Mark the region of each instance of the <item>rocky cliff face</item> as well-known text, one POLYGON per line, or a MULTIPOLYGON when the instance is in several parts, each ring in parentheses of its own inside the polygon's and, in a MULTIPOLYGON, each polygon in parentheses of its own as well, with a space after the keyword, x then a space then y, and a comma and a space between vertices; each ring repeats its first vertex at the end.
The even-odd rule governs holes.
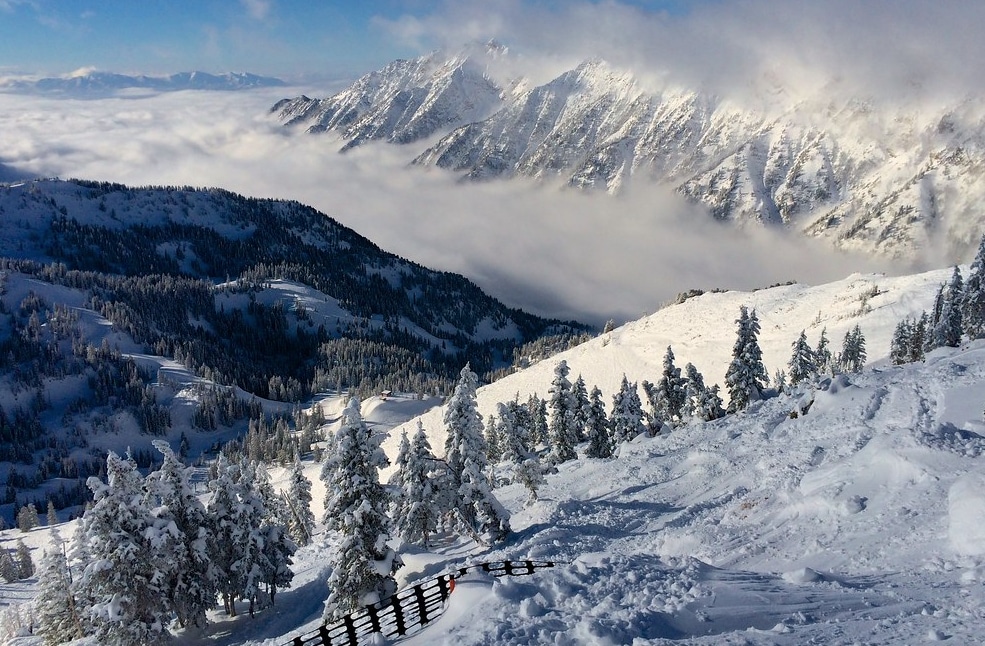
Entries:
POLYGON ((398 61, 365 77, 334 97, 317 101, 303 97, 281 102, 274 108, 284 123, 306 125, 309 132, 338 131, 350 147, 370 139, 422 146, 413 152, 415 164, 441 167, 473 179, 529 177, 558 181, 573 187, 618 192, 638 182, 667 184, 723 221, 781 226, 830 239, 835 246, 906 258, 929 245, 959 250, 977 243, 984 219, 978 206, 985 194, 981 170, 985 162, 985 114, 973 100, 928 108, 921 104, 885 106, 872 100, 841 96, 834 85, 822 87, 810 98, 763 100, 754 109, 737 101, 691 89, 647 87, 631 73, 592 59, 538 86, 520 79, 497 83, 489 72, 496 59, 432 54, 413 61, 398 61))

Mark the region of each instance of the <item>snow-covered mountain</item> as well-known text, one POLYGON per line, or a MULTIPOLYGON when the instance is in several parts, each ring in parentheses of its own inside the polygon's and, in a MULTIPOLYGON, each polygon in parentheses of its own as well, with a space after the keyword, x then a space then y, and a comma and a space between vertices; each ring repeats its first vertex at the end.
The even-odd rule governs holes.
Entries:
POLYGON ((250 199, 226 191, 168 187, 130 188, 122 185, 79 181, 41 180, 0 186, 0 358, 0 480, 10 485, 0 492, 0 518, 11 524, 17 509, 31 501, 43 509, 50 499, 58 510, 76 508, 86 500, 85 479, 98 471, 106 450, 132 448, 140 460, 153 454, 153 438, 191 444, 190 458, 242 434, 266 415, 290 416, 291 407, 327 391, 357 393, 363 397, 394 389, 422 401, 449 391, 465 362, 490 375, 513 364, 515 352, 567 346, 575 337, 587 336, 587 326, 540 318, 502 305, 460 275, 434 271, 384 251, 324 214, 295 202, 250 199))
POLYGON ((313 99, 303 96, 280 101, 270 110, 288 125, 302 125, 310 132, 339 131, 348 142, 343 150, 370 140, 382 140, 394 143, 410 143, 467 123, 485 119, 499 103, 500 88, 486 74, 486 66, 502 52, 502 48, 493 43, 484 48, 469 48, 449 58, 433 53, 414 60, 396 60, 380 70, 363 76, 346 89, 327 99, 313 99))
MULTIPOLYGON (((823 286, 786 285, 752 292, 711 293, 694 296, 479 390, 479 406, 487 413, 495 402, 547 391, 556 361, 563 360, 610 395, 624 371, 633 380, 658 377, 666 344, 673 343, 679 364, 694 361, 710 383, 720 379, 734 339, 733 314, 740 304, 755 307, 762 322, 760 340, 770 372, 784 364, 798 332, 804 328, 813 342, 823 328, 835 344, 856 323, 865 332, 871 363, 862 373, 825 378, 713 422, 693 422, 666 435, 623 443, 616 458, 569 460, 548 476, 532 505, 522 485, 502 485, 495 493, 512 513, 513 536, 491 549, 464 538, 442 537, 428 550, 402 545, 404 565, 397 575, 402 586, 471 563, 508 558, 556 561, 556 566, 525 577, 494 579, 477 576, 458 581, 444 615, 402 644, 568 643, 573 644, 739 644, 789 646, 808 643, 884 645, 931 642, 977 644, 985 626, 985 469, 985 419, 985 345, 980 341, 930 352, 924 362, 891 367, 884 358, 891 330, 899 319, 929 307, 936 287, 950 275, 943 270, 910 276, 857 275, 823 286)), ((322 532, 314 544, 296 553, 292 588, 279 591, 277 604, 248 619, 230 619, 218 611, 203 634, 182 634, 188 643, 281 644, 317 629, 326 596, 332 540, 322 532)), ((363 406, 368 421, 391 436, 385 445, 393 458, 401 415, 416 416, 423 408, 417 402, 371 400, 363 406)), ((43 527, 23 535, 11 529, 0 534, 10 544, 22 537, 37 553, 50 539, 43 527)), ((440 408, 420 417, 440 455, 442 443, 440 408)), ((307 463, 317 518, 325 492, 316 463, 307 463)), ((36 585, 29 579, 9 587, 8 598, 27 603, 36 585)), ((11 643, 35 646, 39 638, 24 636, 11 643)), ((275 481, 285 478, 284 469, 272 470, 275 481)), ((325 409, 334 418, 341 401, 325 409)))
POLYGON ((101 96, 122 90, 136 89, 159 91, 200 90, 226 91, 241 90, 265 87, 278 87, 286 85, 282 80, 248 73, 234 72, 217 75, 199 71, 183 72, 164 76, 130 75, 101 71, 84 70, 77 73, 57 77, 0 79, 0 91, 10 92, 56 94, 71 96, 101 96))
MULTIPOLYGON (((314 132, 336 130, 353 145, 369 138, 408 145, 416 164, 439 166, 473 179, 522 176, 560 182, 569 186, 618 192, 634 182, 664 184, 705 207, 719 220, 783 226, 828 239, 834 246, 905 258, 926 247, 962 252, 977 242, 983 220, 978 205, 985 193, 980 170, 985 163, 985 112, 974 96, 955 102, 915 100, 887 106, 874 97, 848 95, 833 80, 805 97, 772 87, 754 101, 709 93, 700 88, 657 86, 599 60, 589 60, 541 85, 506 72, 502 62, 508 55, 483 59, 483 71, 465 72, 462 57, 433 53, 413 61, 400 61, 360 79, 351 88, 321 101, 301 97, 280 102, 273 108, 282 122, 314 132), (436 142, 425 138, 444 133, 436 142)), ((512 59, 510 71, 523 66, 512 59)))

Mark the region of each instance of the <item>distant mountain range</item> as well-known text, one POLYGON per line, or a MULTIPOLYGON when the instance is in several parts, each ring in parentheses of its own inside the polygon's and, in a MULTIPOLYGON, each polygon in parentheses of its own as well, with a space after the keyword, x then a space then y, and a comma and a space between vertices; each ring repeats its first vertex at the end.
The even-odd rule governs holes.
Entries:
POLYGON ((248 73, 229 73, 217 75, 198 71, 177 73, 167 76, 128 75, 99 71, 36 79, 18 78, 0 79, 0 91, 23 93, 68 94, 75 95, 100 95, 128 89, 142 89, 158 91, 201 90, 226 91, 250 89, 261 87, 277 87, 286 85, 282 80, 248 73))
POLYGON ((668 185, 722 221, 782 226, 829 240, 834 246, 904 258, 929 247, 961 254, 976 245, 985 219, 980 204, 985 196, 985 109, 973 97, 957 102, 919 101, 888 107, 871 97, 844 96, 835 82, 818 81, 816 92, 795 98, 783 88, 773 88, 754 101, 742 101, 692 88, 649 86, 630 71, 617 69, 602 60, 589 60, 540 85, 510 71, 523 66, 499 45, 485 49, 473 47, 452 54, 432 53, 412 61, 398 61, 363 77, 338 94, 321 100, 302 96, 280 101, 271 109, 284 124, 313 133, 336 131, 345 141, 344 150, 373 139, 407 146, 413 163, 444 168, 470 179, 532 177, 580 188, 620 192, 635 182, 668 185))

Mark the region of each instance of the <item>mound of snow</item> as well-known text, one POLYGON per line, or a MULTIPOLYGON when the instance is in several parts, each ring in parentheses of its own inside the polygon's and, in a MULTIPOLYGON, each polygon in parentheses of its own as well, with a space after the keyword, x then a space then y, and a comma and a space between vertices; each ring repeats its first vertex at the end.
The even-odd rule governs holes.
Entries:
POLYGON ((950 488, 948 498, 948 534, 952 548, 960 554, 979 556, 985 555, 985 471, 967 474, 957 479, 950 488))

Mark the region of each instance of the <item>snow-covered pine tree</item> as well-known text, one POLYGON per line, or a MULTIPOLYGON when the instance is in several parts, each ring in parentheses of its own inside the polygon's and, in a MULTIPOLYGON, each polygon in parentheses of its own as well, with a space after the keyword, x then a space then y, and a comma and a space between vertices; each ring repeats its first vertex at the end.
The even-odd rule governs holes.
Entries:
POLYGON ((38 591, 34 601, 35 613, 38 624, 37 632, 42 638, 45 646, 53 646, 83 637, 82 625, 71 590, 71 576, 60 536, 56 530, 52 530, 49 547, 43 552, 38 571, 38 591))
MULTIPOLYGON (((462 370, 454 392, 449 400, 444 413, 444 423, 447 433, 445 443, 445 459, 451 478, 451 491, 457 491, 461 484, 466 459, 483 460, 486 454, 483 424, 476 405, 476 391, 478 384, 478 376, 466 365, 462 370)), ((480 468, 484 468, 486 464, 481 464, 480 468)))
POLYGON ((163 455, 162 465, 145 479, 145 502, 150 510, 152 530, 145 535, 154 538, 152 544, 156 567, 168 577, 164 588, 170 610, 174 613, 180 626, 204 627, 206 623, 206 611, 215 606, 216 590, 215 582, 216 578, 208 552, 210 538, 209 519, 204 506, 190 484, 190 471, 165 441, 157 441, 153 444, 163 455))
POLYGON ((212 468, 213 476, 208 483, 210 494, 206 507, 210 521, 208 547, 208 556, 213 567, 216 589, 222 598, 225 612, 230 616, 236 616, 235 601, 242 586, 240 573, 236 565, 240 557, 241 545, 245 539, 241 535, 242 529, 236 522, 235 514, 238 503, 236 489, 239 466, 230 462, 224 454, 220 453, 212 468))
POLYGON ((586 423, 586 433, 588 437, 588 446, 586 450, 586 456, 592 458, 610 458, 613 454, 613 444, 609 422, 606 413, 601 391, 598 387, 593 387, 590 397, 590 403, 586 423))
POLYGON ((910 353, 910 345, 912 341, 913 325, 911 319, 907 318, 898 322, 891 340, 889 356, 891 362, 895 365, 901 365, 909 361, 910 353))
POLYGON ((17 515, 17 525, 19 530, 26 533, 40 525, 40 521, 37 509, 33 503, 30 503, 21 507, 17 515))
POLYGON ((342 425, 334 437, 332 450, 324 462, 321 477, 326 487, 325 524, 340 537, 332 558, 332 573, 328 581, 329 593, 323 616, 326 621, 335 620, 362 606, 381 600, 397 591, 393 574, 400 565, 396 553, 387 546, 389 519, 386 514, 387 498, 386 491, 379 481, 378 470, 389 462, 362 418, 358 399, 353 398, 343 412, 342 425))
POLYGON ((157 561, 144 534, 152 526, 150 514, 143 501, 142 479, 132 459, 124 459, 110 451, 106 466, 107 483, 103 483, 97 477, 90 477, 87 483, 94 494, 94 504, 83 516, 74 540, 85 542, 84 552, 88 557, 80 576, 74 580, 73 592, 88 630, 98 643, 141 646, 168 640, 166 628, 172 616, 167 606, 166 574, 155 567, 157 561))
POLYGON ((696 416, 705 388, 703 377, 694 364, 689 362, 684 368, 685 394, 684 402, 681 412, 682 418, 686 421, 696 416))
POLYGON ((925 361, 925 353, 924 349, 926 340, 927 332, 928 318, 926 312, 923 312, 920 317, 913 326, 909 346, 909 362, 925 361))
POLYGON ((583 377, 579 374, 574 383, 572 389, 573 396, 575 401, 575 414, 574 425, 575 437, 578 443, 584 442, 587 438, 586 431, 591 404, 586 384, 583 377))
POLYGON ((715 384, 709 388, 705 388, 703 395, 697 410, 697 416, 704 421, 710 421, 722 418, 726 415, 726 411, 723 405, 718 384, 715 384))
POLYGON ((550 398, 549 409, 551 414, 549 428, 551 451, 549 458, 550 462, 556 464, 578 458, 574 448, 577 443, 577 437, 574 428, 575 424, 576 404, 571 383, 567 378, 569 371, 566 361, 562 360, 555 366, 554 376, 549 391, 550 398))
POLYGON ((315 520, 311 507, 312 496, 311 491, 312 484, 304 474, 300 456, 295 454, 294 464, 291 469, 287 491, 284 497, 284 504, 288 511, 289 518, 288 529, 296 544, 302 546, 307 545, 311 542, 315 524, 315 520))
POLYGON ((7 583, 16 583, 20 578, 20 573, 16 562, 10 551, 4 548, 0 548, 0 577, 7 583))
POLYGON ((772 383, 774 389, 779 393, 785 393, 787 390, 787 376, 785 371, 781 369, 777 369, 774 375, 772 383))
POLYGON ((445 461, 448 467, 449 489, 456 497, 454 507, 460 521, 469 532, 485 540, 496 541, 503 539, 509 532, 509 515, 494 497, 485 471, 487 464, 482 422, 476 403, 477 376, 467 364, 461 372, 454 392, 447 405, 444 415, 444 421, 447 433, 445 445, 445 461))
POLYGON ((843 348, 840 357, 840 364, 842 369, 846 372, 857 373, 861 371, 865 364, 867 356, 864 337, 858 324, 853 329, 846 334, 843 344, 843 348))
MULTIPOLYGON (((290 513, 282 497, 273 490, 266 467, 263 462, 255 462, 253 466, 253 490, 259 500, 260 508, 257 512, 262 520, 256 535, 258 539, 259 553, 257 564, 259 571, 259 582, 265 585, 270 604, 274 604, 276 592, 279 588, 289 587, 293 579, 293 572, 290 567, 293 563, 292 557, 297 550, 297 545, 292 538, 288 529, 290 513)), ((251 598, 251 615, 253 608, 253 599, 262 599, 257 589, 251 598)))
POLYGON ((833 356, 829 346, 829 341, 826 334, 826 328, 823 328, 819 336, 818 342, 814 350, 814 360, 819 374, 827 372, 831 372, 833 356))
POLYGON ((971 339, 985 338, 985 234, 981 239, 976 255, 970 266, 969 275, 965 282, 960 305, 963 331, 971 339))
POLYGON ((930 332, 933 347, 959 347, 962 336, 962 325, 961 302, 963 290, 963 280, 959 269, 956 265, 953 270, 952 277, 948 284, 942 288, 939 299, 940 303, 940 312, 935 324, 930 332))
POLYGON ((495 416, 490 414, 487 419, 485 430, 486 449, 488 462, 493 465, 499 462, 502 458, 502 450, 500 444, 498 432, 498 424, 495 416))
POLYGON ((630 383, 624 373, 619 390, 613 397, 613 406, 609 422, 611 427, 613 443, 617 448, 622 442, 631 440, 647 430, 643 422, 643 411, 636 383, 630 383))
POLYGON ((530 431, 528 439, 528 447, 532 450, 536 450, 538 445, 542 443, 548 443, 548 428, 547 401, 540 399, 535 392, 528 397, 527 407, 531 421, 530 431))
POLYGON ((816 363, 814 351, 807 342, 806 333, 802 330, 798 338, 792 345, 792 354, 788 364, 789 371, 788 376, 791 384, 796 385, 803 381, 811 378, 817 375, 818 371, 818 367, 816 363))
POLYGON ((685 380, 681 375, 681 370, 674 365, 675 357, 671 346, 668 346, 663 359, 662 374, 655 387, 652 405, 657 417, 670 427, 678 426, 682 421, 682 410, 686 396, 685 390, 686 384, 685 380))
POLYGON ((436 530, 440 511, 435 502, 435 466, 437 462, 422 424, 418 419, 418 427, 413 439, 409 446, 404 464, 397 473, 396 483, 400 489, 400 495, 395 497, 393 520, 395 532, 404 542, 419 544, 426 549, 431 536, 436 530))
POLYGON ((30 549, 23 541, 23 539, 18 539, 15 545, 15 550, 18 573, 18 578, 21 580, 29 578, 33 576, 35 572, 35 566, 31 554, 30 549))
POLYGON ((58 519, 56 510, 53 501, 49 499, 47 504, 46 519, 46 523, 49 527, 54 525, 58 523, 58 519))
POLYGON ((526 408, 515 401, 496 404, 499 415, 499 434, 502 450, 502 459, 511 463, 512 482, 524 484, 528 491, 530 500, 536 500, 538 486, 543 483, 543 469, 536 454, 527 446, 525 439, 529 433, 530 418, 526 408))
POLYGON ((733 349, 732 360, 726 373, 725 378, 730 398, 728 412, 734 412, 745 409, 751 402, 760 400, 768 382, 768 375, 762 360, 762 353, 758 343, 759 323, 755 311, 750 313, 745 306, 740 306, 740 318, 736 320, 737 336, 733 349))

